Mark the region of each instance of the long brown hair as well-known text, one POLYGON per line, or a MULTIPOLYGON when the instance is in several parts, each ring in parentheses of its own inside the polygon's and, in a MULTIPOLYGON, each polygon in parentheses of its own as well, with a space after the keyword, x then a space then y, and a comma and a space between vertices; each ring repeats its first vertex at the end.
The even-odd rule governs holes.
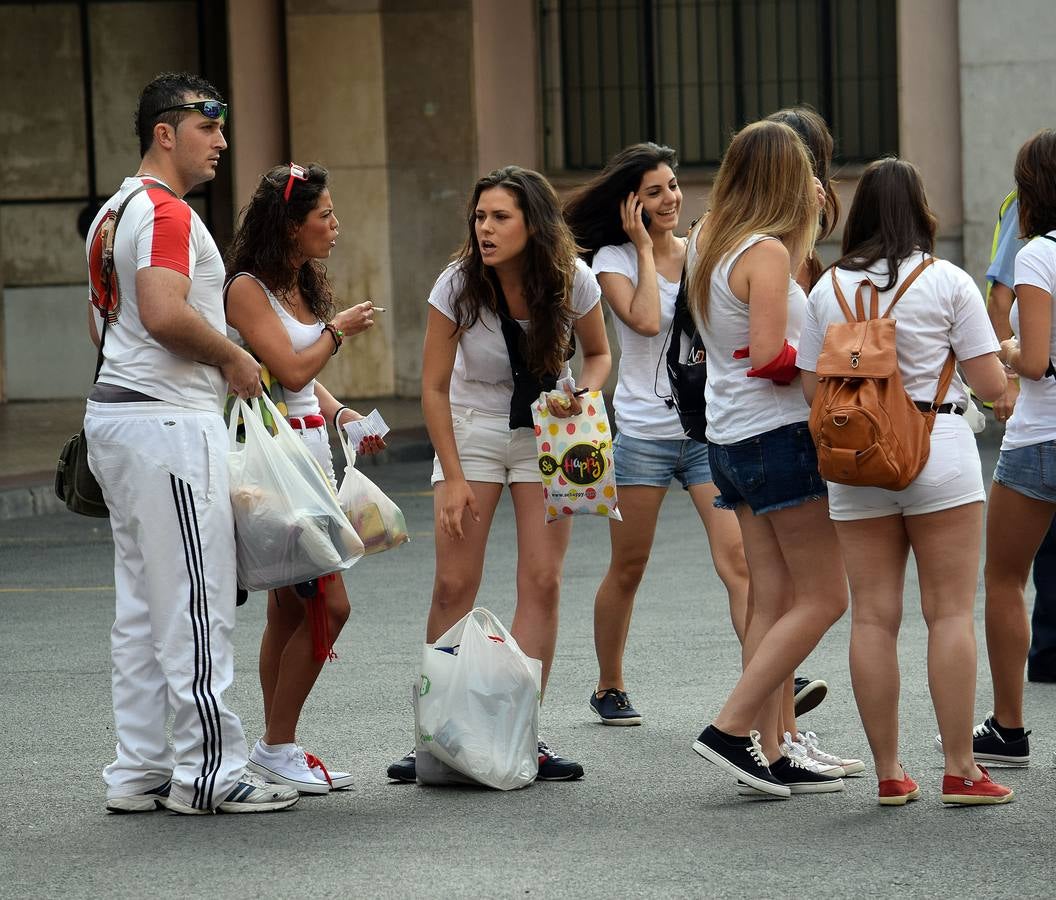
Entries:
POLYGON ((1030 238, 1056 229, 1056 130, 1044 129, 1033 136, 1023 145, 1017 155, 1014 170, 1019 202, 1019 226, 1022 238, 1030 238))
POLYGON ((919 170, 911 162, 889 156, 870 163, 863 172, 856 190, 844 229, 842 250, 843 256, 833 265, 852 271, 864 271, 884 259, 887 265, 887 283, 879 291, 889 291, 898 280, 899 263, 916 251, 933 252, 937 221, 928 204, 919 170))
POLYGON ((612 157, 601 172, 575 192, 565 203, 564 214, 577 242, 586 252, 587 262, 603 246, 625 244, 629 239, 621 222, 621 207, 629 193, 637 192, 645 175, 666 164, 676 173, 678 166, 676 153, 672 148, 648 142, 631 145, 621 150, 612 157))
POLYGON ((698 236, 699 254, 689 280, 688 300, 690 308, 701 321, 708 321, 711 275, 722 259, 752 234, 763 233, 777 238, 788 245, 793 271, 812 250, 817 227, 817 209, 811 163, 805 146, 792 128, 782 123, 765 120, 748 125, 736 135, 727 150, 713 185, 710 210, 698 236))
POLYGON ((288 200, 283 197, 291 176, 290 166, 276 166, 263 175, 248 205, 242 210, 240 223, 226 256, 228 278, 239 272, 248 272, 259 278, 276 295, 285 293, 298 286, 312 314, 321 321, 328 321, 335 313, 333 291, 324 265, 320 260, 310 259, 296 269, 292 263, 296 250, 294 232, 316 206, 320 195, 328 186, 328 171, 320 165, 314 163, 305 167, 307 180, 293 179, 288 200))
POLYGON ((497 277, 492 268, 484 264, 476 234, 476 209, 481 193, 495 187, 510 192, 524 217, 528 236, 523 255, 522 283, 531 326, 526 335, 525 361, 535 376, 555 375, 563 369, 568 353, 573 316, 572 299, 577 249, 573 236, 561 214, 557 195, 550 183, 539 173, 516 166, 508 166, 494 171, 476 183, 467 208, 468 236, 462 248, 454 257, 454 263, 463 276, 463 287, 454 304, 456 330, 469 328, 479 320, 482 308, 497 312, 497 277))

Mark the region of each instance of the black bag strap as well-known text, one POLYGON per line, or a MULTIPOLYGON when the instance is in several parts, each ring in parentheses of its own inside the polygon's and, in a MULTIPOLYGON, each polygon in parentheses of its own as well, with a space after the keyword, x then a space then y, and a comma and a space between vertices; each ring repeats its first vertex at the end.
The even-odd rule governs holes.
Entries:
MULTIPOLYGON (((1056 380, 1056 366, 1050 358, 1049 365, 1045 372, 1043 377, 1052 377, 1056 380)), ((1039 236, 1043 238, 1056 243, 1056 237, 1047 234, 1039 236)))
MULTIPOLYGON (((682 336, 684 335, 690 339, 692 353, 692 343, 696 333, 696 327, 688 306, 688 260, 689 246, 697 221, 693 221, 690 228, 678 291, 676 295, 674 312, 669 328, 666 355, 666 364, 669 371, 680 362, 682 336)), ((660 354, 654 374, 654 394, 665 402, 670 410, 674 405, 673 395, 661 396, 657 389, 661 363, 665 361, 665 354, 660 354)))
MULTIPOLYGON (((111 246, 116 245, 117 229, 125 211, 132 199, 142 192, 152 187, 159 187, 178 199, 178 195, 169 187, 158 181, 145 181, 127 195, 118 208, 111 232, 111 246)), ((109 322, 109 313, 103 311, 103 322, 98 349, 93 384, 97 383, 104 359, 104 347, 105 337, 109 322)), ((112 254, 109 259, 104 259, 103 265, 106 282, 109 286, 115 264, 112 254)))
MULTIPOLYGON (((490 279, 496 295, 497 311, 512 370, 515 377, 536 377, 531 372, 525 360, 521 347, 525 336, 524 331, 510 312, 507 300, 498 278, 490 279)), ((557 376, 548 375, 538 379, 545 390, 551 390, 556 386, 557 376)), ((576 341, 574 331, 569 334, 569 347, 565 357, 568 361, 575 355, 576 341)))

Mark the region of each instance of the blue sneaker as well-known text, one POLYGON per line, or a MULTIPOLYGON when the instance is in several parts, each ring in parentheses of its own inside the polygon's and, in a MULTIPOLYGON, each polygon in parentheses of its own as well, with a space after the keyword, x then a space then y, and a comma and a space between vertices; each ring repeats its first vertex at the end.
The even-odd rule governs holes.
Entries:
POLYGON ((106 803, 107 811, 116 814, 150 812, 163 808, 165 799, 170 795, 171 781, 167 781, 161 785, 151 790, 138 794, 117 797, 108 799, 106 803))
POLYGON ((600 718, 603 724, 615 726, 633 726, 641 724, 641 716, 630 703, 627 694, 623 691, 613 688, 609 688, 603 692, 599 698, 596 692, 591 694, 590 705, 600 718))
POLYGON ((537 780, 544 781, 555 781, 576 780, 584 775, 583 767, 577 762, 558 756, 554 750, 543 741, 538 740, 538 752, 539 768, 537 780))

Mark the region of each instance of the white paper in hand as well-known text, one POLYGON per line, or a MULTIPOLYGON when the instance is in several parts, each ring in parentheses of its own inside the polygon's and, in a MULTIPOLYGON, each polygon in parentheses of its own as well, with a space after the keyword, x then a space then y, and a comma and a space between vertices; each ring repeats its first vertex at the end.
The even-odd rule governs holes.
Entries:
POLYGON ((349 443, 358 450, 363 439, 369 436, 375 436, 383 438, 390 430, 378 410, 374 409, 369 415, 362 419, 346 423, 343 426, 348 437, 349 443))

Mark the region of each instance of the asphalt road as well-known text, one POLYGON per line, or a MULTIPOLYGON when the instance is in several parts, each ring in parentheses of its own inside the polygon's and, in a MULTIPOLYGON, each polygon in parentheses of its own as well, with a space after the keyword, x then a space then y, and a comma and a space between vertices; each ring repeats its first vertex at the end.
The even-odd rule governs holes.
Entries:
MULTIPOLYGON (((414 541, 396 551, 363 560, 348 575, 353 616, 304 711, 300 741, 335 768, 357 773, 355 790, 303 801, 280 815, 185 818, 159 814, 106 816, 100 770, 112 757, 108 636, 112 615, 112 551, 107 525, 65 514, 0 523, 0 719, 6 747, 0 767, 0 898, 12 897, 639 897, 841 897, 850 895, 1016 897, 1053 896, 1056 686, 1028 685, 1026 699, 1035 759, 1031 769, 999 771, 1017 791, 1017 803, 997 809, 945 809, 940 803, 941 757, 931 748, 935 725, 927 692, 924 656, 926 635, 911 577, 901 644, 903 761, 923 788, 923 799, 904 808, 879 808, 872 773, 848 781, 846 792, 771 803, 737 797, 732 782, 691 752, 690 743, 718 707, 738 673, 738 648, 702 531, 683 492, 672 490, 665 505, 653 558, 638 600, 626 665, 631 697, 646 719, 642 728, 603 728, 586 705, 596 674, 591 631, 592 598, 608 560, 607 526, 601 519, 578 519, 565 571, 560 642, 542 718, 542 734, 564 754, 581 760, 588 773, 580 783, 540 783, 516 793, 389 784, 383 769, 413 745, 410 688, 420 650, 433 570, 428 463, 380 465, 370 473, 404 508, 414 541)), ((804 665, 803 672, 829 680, 830 699, 801 721, 839 753, 869 758, 848 681, 848 617, 843 618, 804 665)), ((253 742, 263 728, 255 665, 264 607, 259 594, 238 615, 235 685, 227 696, 253 742)), ((509 623, 513 604, 514 539, 510 510, 499 510, 479 601, 509 623)), ((980 653, 977 713, 985 715, 991 697, 984 653, 980 653)), ((993 440, 983 447, 992 468, 993 440)))

